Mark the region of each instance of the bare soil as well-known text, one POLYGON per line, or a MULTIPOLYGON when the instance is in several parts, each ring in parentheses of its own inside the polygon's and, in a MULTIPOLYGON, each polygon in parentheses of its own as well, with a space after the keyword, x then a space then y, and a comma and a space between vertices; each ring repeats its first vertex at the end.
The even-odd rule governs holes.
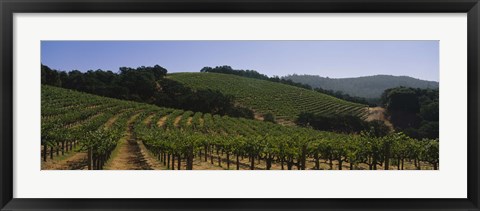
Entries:
POLYGON ((133 124, 135 120, 140 114, 136 114, 129 119, 127 123, 127 131, 125 137, 120 140, 116 148, 112 154, 114 156, 106 163, 105 169, 112 170, 150 170, 152 169, 145 158, 142 154, 140 147, 134 136, 133 131, 133 124))
POLYGON ((262 114, 255 112, 254 113, 254 119, 262 121, 264 120, 264 118, 262 114))
POLYGON ((49 160, 46 162, 42 162, 41 165, 41 169, 44 170, 84 170, 88 169, 88 164, 87 153, 83 152, 78 152, 73 154, 72 154, 64 159, 57 159, 49 160))
POLYGON ((182 117, 181 115, 179 116, 177 116, 174 121, 174 127, 178 127, 180 121, 182 117))
POLYGON ((164 168, 158 160, 147 150, 142 141, 138 141, 137 139, 137 143, 139 147, 140 153, 144 158, 145 161, 150 168, 151 169, 155 170, 159 170, 164 169, 164 168))
POLYGON ((118 113, 120 114, 115 115, 108 120, 105 124, 105 126, 104 124, 105 129, 109 129, 122 114, 123 113, 118 113))
POLYGON ((166 119, 167 121, 168 116, 163 116, 165 117, 160 118, 158 122, 157 121, 157 126, 160 127, 162 127, 165 123, 166 119))
POLYGON ((150 126, 152 120, 155 115, 156 114, 152 114, 150 115, 143 120, 143 123, 147 125, 148 126, 150 126))

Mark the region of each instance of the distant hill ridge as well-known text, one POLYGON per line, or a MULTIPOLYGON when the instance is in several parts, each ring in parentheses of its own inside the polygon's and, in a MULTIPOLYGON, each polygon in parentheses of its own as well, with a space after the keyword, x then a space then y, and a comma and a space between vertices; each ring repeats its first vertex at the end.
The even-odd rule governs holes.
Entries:
POLYGON ((295 74, 282 77, 282 78, 291 80, 298 83, 308 84, 314 88, 320 88, 328 90, 340 91, 349 95, 366 98, 379 98, 384 90, 391 88, 400 86, 425 89, 426 88, 436 89, 439 87, 439 83, 434 81, 428 81, 406 76, 378 75, 352 78, 331 78, 314 75, 300 75, 295 74))

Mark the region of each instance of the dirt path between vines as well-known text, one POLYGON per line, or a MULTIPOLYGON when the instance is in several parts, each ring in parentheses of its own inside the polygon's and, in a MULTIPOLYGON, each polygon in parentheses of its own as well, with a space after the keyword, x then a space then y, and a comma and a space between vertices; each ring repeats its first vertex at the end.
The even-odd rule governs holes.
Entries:
POLYGON ((153 169, 148 163, 144 156, 140 147, 133 133, 133 125, 135 121, 139 114, 135 114, 129 119, 127 123, 127 131, 125 136, 119 142, 117 147, 113 153, 112 152, 113 156, 108 162, 104 169, 113 170, 149 170, 153 169))
POLYGON ((166 119, 167 121, 168 116, 169 115, 165 116, 159 119, 158 123, 157 121, 157 126, 159 127, 163 127, 163 124, 164 126, 166 119))
POLYGON ((110 129, 120 116, 124 114, 125 113, 121 112, 117 114, 110 118, 104 125, 105 129, 110 129))
POLYGON ((174 121, 174 127, 179 127, 179 123, 181 120, 182 119, 182 115, 180 115, 177 117, 176 118, 174 121))
POLYGON ((154 116, 155 116, 155 114, 151 114, 146 118, 144 118, 146 119, 142 122, 149 127, 150 127, 152 121, 154 116))

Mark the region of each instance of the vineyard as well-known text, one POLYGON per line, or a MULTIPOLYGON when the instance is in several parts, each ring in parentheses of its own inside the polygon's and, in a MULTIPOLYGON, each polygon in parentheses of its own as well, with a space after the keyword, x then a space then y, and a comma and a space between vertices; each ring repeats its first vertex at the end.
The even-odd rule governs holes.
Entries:
MULTIPOLYGON (((375 137, 368 131, 350 135, 318 131, 306 128, 287 126, 260 121, 159 107, 151 105, 102 97, 69 90, 42 85, 41 152, 42 170, 55 169, 111 169, 115 170, 124 169, 189 170, 196 169, 271 170, 372 169, 438 169, 439 161, 439 143, 437 139, 414 140, 401 133, 395 133, 382 137, 375 137)), ((328 108, 341 112, 356 112, 360 115, 362 106, 306 91, 301 92, 304 98, 293 98, 306 109, 314 109, 316 105, 312 96, 323 97, 318 103, 330 103, 328 108)), ((201 80, 195 76, 200 74, 175 74, 170 77, 180 81, 201 80)), ((295 108, 293 101, 282 103, 286 106, 274 111, 282 113, 295 108)), ((211 86, 238 87, 222 85, 227 79, 217 79, 211 86)), ((250 79, 256 90, 267 88, 255 80, 250 79)), ((286 95, 290 94, 287 87, 276 92, 286 95)), ((239 95, 248 96, 243 90, 236 90, 239 95)), ((268 107, 262 107, 261 101, 255 101, 259 103, 258 109, 268 107)), ((252 102, 246 96, 244 103, 252 102)), ((265 90, 267 94, 276 88, 265 90)), ((210 75, 217 77, 217 74, 201 74, 210 75)), ((229 88, 228 92, 236 91, 229 88)))
POLYGON ((317 114, 348 114, 363 117, 366 113, 366 106, 346 101, 327 95, 321 93, 284 84, 232 75, 227 74, 209 73, 176 73, 169 74, 169 78, 180 82, 194 89, 207 89, 218 90, 224 94, 234 96, 237 103, 252 109, 262 114, 273 113, 278 119, 293 120, 302 112, 309 112, 317 114))

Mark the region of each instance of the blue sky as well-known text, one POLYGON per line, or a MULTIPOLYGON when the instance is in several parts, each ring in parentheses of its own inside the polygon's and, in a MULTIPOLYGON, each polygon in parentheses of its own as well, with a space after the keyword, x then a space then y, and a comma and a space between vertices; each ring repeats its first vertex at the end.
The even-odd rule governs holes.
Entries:
POLYGON ((251 69, 270 76, 284 76, 290 74, 308 74, 334 78, 357 77, 381 74, 410 76, 419 79, 439 81, 439 41, 434 41, 41 41, 41 62, 51 68, 59 70, 78 70, 83 71, 99 69, 117 71, 119 67, 127 67, 150 66, 157 64, 167 69, 169 73, 176 72, 198 72, 202 67, 211 66, 229 65, 236 69, 251 69))

